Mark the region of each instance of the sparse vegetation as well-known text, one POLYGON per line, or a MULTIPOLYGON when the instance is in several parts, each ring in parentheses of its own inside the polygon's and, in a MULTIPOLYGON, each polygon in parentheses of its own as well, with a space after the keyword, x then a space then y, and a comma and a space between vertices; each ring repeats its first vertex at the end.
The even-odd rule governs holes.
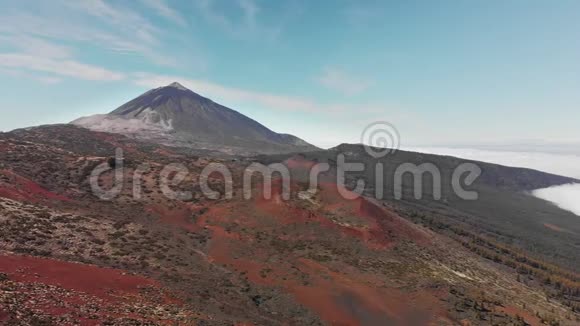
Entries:
MULTIPOLYGON (((198 195, 188 202, 166 199, 158 190, 158 176, 163 164, 176 159, 158 153, 159 146, 151 146, 117 135, 95 133, 69 126, 54 126, 0 135, 0 140, 8 144, 12 150, 0 153, 0 162, 10 173, 0 171, 0 195, 0 219, 0 250, 7 255, 21 254, 118 269, 127 275, 138 274, 157 280, 162 288, 180 293, 189 313, 199 320, 210 319, 227 324, 250 320, 257 324, 275 324, 290 321, 299 325, 321 324, 329 312, 338 313, 349 307, 386 316, 393 312, 368 304, 369 298, 407 303, 417 311, 396 311, 401 317, 421 313, 432 319, 451 318, 450 325, 466 319, 476 325, 523 325, 533 317, 548 324, 573 324, 578 318, 578 274, 543 255, 546 248, 559 242, 549 243, 536 251, 528 250, 510 230, 483 223, 475 217, 427 202, 393 202, 386 198, 387 207, 343 201, 321 186, 308 197, 293 195, 289 202, 243 201, 238 190, 232 201, 209 201, 198 195), (95 200, 87 181, 91 168, 106 161, 118 146, 126 148, 128 166, 146 162, 153 167, 143 177, 143 199, 134 200, 128 185, 119 197, 109 202, 95 200), (312 295, 319 298, 319 307, 304 299, 312 295)), ((25 300, 25 291, 36 291, 11 280, 11 273, 0 274, 0 285, 18 289, 6 294, 12 300, 25 300)), ((203 163, 187 149, 171 149, 171 153, 187 164, 194 176, 202 171, 203 163)), ((518 183, 502 182, 509 189, 530 187, 530 183, 519 177, 518 183)), ((235 176, 240 176, 241 161, 222 160, 233 167, 235 176)), ((182 183, 177 189, 199 191, 199 185, 182 183)), ((223 180, 214 179, 211 188, 224 190, 223 180)), ((305 155, 304 159, 326 160, 315 153, 305 155)), ((150 317, 149 310, 133 307, 137 313, 150 317)), ((103 185, 111 185, 110 175, 104 174, 103 185)), ((149 295, 148 300, 162 300, 163 295, 149 295)), ((295 185, 297 191, 306 190, 306 184, 295 185)), ((508 173, 500 169, 500 178, 508 178, 508 173)), ((235 178, 235 189, 240 188, 239 180, 235 178)), ((261 159, 282 160, 279 156, 261 159)))

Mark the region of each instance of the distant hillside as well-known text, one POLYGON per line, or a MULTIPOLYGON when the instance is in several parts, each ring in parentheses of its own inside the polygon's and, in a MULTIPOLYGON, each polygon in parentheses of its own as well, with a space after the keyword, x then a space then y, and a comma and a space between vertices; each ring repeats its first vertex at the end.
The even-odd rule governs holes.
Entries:
MULTIPOLYGON (((358 179, 366 181, 366 195, 373 197, 375 193, 375 163, 381 163, 385 165, 384 182, 384 201, 401 210, 404 216, 412 216, 419 217, 463 230, 469 230, 504 243, 514 245, 520 249, 533 252, 548 260, 580 271, 580 218, 572 213, 559 208, 551 203, 530 195, 531 190, 570 183, 580 182, 575 179, 523 168, 516 168, 452 157, 403 151, 399 151, 379 159, 369 156, 361 144, 342 144, 332 149, 305 153, 301 156, 306 160, 328 163, 332 166, 336 166, 336 158, 339 153, 345 154, 346 162, 363 162, 366 166, 365 172, 351 172, 347 174, 347 182, 352 188, 358 179), (432 193, 432 179, 429 175, 423 179, 423 196, 419 201, 413 197, 413 180, 408 173, 403 179, 403 200, 394 200, 393 171, 402 163, 411 163, 415 164, 432 163, 440 169, 442 181, 442 200, 434 200, 432 193), (455 167, 466 162, 476 163, 481 169, 483 174, 467 189, 479 192, 479 199, 474 201, 466 200, 457 197, 451 188, 451 176, 455 167)), ((264 155, 257 157, 263 164, 287 160, 292 155, 264 155)))

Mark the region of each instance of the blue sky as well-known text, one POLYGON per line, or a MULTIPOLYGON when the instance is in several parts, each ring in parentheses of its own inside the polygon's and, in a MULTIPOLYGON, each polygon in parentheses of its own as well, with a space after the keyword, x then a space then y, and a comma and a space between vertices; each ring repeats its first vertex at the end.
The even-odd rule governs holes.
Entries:
POLYGON ((109 0, 28 0, 18 1, 0 0, 0 114, 0 131, 47 123, 67 122, 81 116, 108 112, 151 88, 178 81, 199 93, 246 114, 276 131, 292 133, 320 146, 327 147, 343 142, 358 142, 365 126, 376 120, 390 121, 400 131, 402 146, 433 145, 499 145, 527 143, 577 143, 580 139, 580 2, 575 0, 413 1, 364 1, 156 0, 115 1, 109 0))

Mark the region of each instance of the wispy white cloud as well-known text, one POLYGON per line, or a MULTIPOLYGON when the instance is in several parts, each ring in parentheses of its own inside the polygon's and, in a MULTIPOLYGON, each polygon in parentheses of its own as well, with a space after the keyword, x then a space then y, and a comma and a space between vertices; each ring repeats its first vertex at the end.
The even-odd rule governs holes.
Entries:
POLYGON ((154 10, 161 16, 166 18, 171 21, 179 25, 184 26, 188 25, 186 21, 182 15, 172 8, 163 0, 141 0, 145 5, 154 10))
POLYGON ((350 95, 357 95, 369 88, 372 83, 359 77, 352 75, 354 74, 347 73, 339 69, 327 67, 323 71, 321 75, 316 78, 317 82, 327 88, 333 90, 350 95))
POLYGON ((276 38, 280 32, 281 26, 266 26, 260 23, 259 19, 259 15, 262 10, 255 0, 241 0, 231 1, 232 7, 230 8, 234 11, 234 15, 227 15, 218 9, 215 0, 196 0, 194 3, 197 10, 205 20, 223 30, 227 33, 237 38, 243 39, 252 38, 258 38, 261 40, 271 40, 276 38))
POLYGON ((0 67, 0 74, 7 75, 16 78, 24 78, 34 80, 40 82, 44 84, 56 84, 62 81, 62 78, 51 76, 42 75, 35 73, 30 73, 20 70, 12 69, 8 68, 0 67))
POLYGON ((102 0, 86 0, 82 1, 74 0, 64 0, 63 3, 71 8, 76 9, 87 15, 97 17, 107 24, 115 26, 117 31, 126 33, 136 38, 141 42, 153 44, 158 41, 156 34, 160 32, 158 28, 153 25, 146 19, 130 8, 124 7, 115 7, 102 0))
POLYGON ((64 19, 64 17, 48 15, 43 16, 20 12, 4 15, 0 15, 0 33, 16 35, 26 35, 49 38, 55 40, 64 40, 74 42, 85 42, 94 44, 114 51, 125 52, 139 51, 142 47, 132 40, 126 39, 103 30, 92 27, 78 20, 76 16, 70 19, 64 19))
POLYGON ((55 6, 59 6, 59 10, 25 11, 15 9, 9 12, 0 13, 0 34, 39 37, 49 39, 55 42, 77 43, 90 44, 112 52, 142 57, 155 64, 169 66, 175 66, 177 61, 170 55, 163 53, 163 47, 159 38, 162 31, 150 23, 143 17, 131 9, 114 7, 101 0, 78 1, 62 0, 55 0, 55 6))
POLYGON ((0 66, 11 68, 18 68, 30 71, 36 71, 87 80, 110 80, 108 81, 120 80, 125 77, 123 73, 116 72, 92 65, 82 63, 68 59, 58 59, 27 54, 19 53, 2 53, 0 56, 0 66))
POLYGON ((244 21, 245 21, 247 25, 252 26, 256 26, 257 20, 256 22, 256 17, 260 9, 256 3, 252 0, 237 0, 238 5, 242 9, 244 21))
POLYGON ((384 10, 380 6, 384 3, 378 2, 373 4, 369 3, 357 2, 353 2, 353 4, 345 8, 344 13, 345 19, 348 24, 354 27, 361 28, 369 27, 375 24, 384 24, 384 10))
POLYGON ((39 38, 26 35, 0 35, 0 41, 6 44, 10 44, 16 49, 22 52, 30 54, 41 53, 44 57, 55 58, 64 58, 72 56, 73 51, 70 47, 64 46, 39 38))
POLYGON ((44 39, 27 35, 17 34, 9 34, 7 35, 0 35, 0 41, 12 46, 13 52, 8 52, 0 53, 0 67, 4 67, 4 73, 16 77, 21 77, 33 79, 46 83, 56 83, 61 81, 63 77, 69 77, 86 80, 119 80, 124 78, 123 74, 100 67, 80 62, 73 57, 73 49, 44 39))

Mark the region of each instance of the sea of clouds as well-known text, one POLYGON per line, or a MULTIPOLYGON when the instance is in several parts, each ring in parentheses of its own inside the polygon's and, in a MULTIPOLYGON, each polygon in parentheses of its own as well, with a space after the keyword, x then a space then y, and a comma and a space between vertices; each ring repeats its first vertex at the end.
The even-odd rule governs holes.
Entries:
MULTIPOLYGON (((412 151, 432 154, 445 155, 515 167, 524 167, 573 178, 580 179, 580 155, 538 152, 495 151, 491 150, 457 148, 435 147, 411 147, 403 149, 412 151)), ((532 194, 537 197, 551 202, 563 209, 570 211, 579 216, 580 216, 580 183, 569 184, 534 190, 532 194)))

